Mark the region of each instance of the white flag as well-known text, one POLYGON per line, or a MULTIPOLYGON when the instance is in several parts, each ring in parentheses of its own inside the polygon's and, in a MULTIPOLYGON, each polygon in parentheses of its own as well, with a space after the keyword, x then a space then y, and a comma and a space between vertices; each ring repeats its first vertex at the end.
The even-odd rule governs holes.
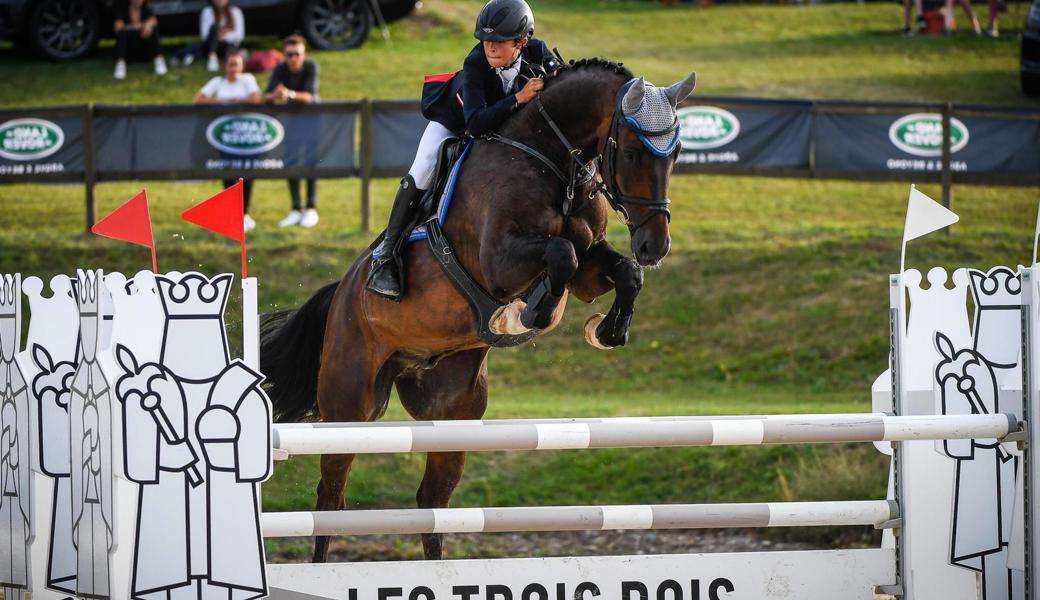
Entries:
POLYGON ((915 186, 911 185, 905 223, 903 241, 907 242, 958 222, 959 218, 956 214, 917 190, 915 186))

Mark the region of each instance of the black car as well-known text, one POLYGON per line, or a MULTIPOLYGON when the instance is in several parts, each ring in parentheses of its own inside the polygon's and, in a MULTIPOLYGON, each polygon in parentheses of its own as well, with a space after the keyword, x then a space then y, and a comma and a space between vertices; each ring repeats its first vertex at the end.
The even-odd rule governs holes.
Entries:
MULTIPOLYGON (((314 47, 325 49, 343 49, 359 46, 367 37, 373 21, 373 7, 377 5, 386 21, 404 17, 413 10, 417 0, 233 0, 233 4, 242 9, 246 20, 248 34, 286 34, 297 31, 303 34, 314 47)), ((126 0, 0 0, 0 37, 28 43, 42 56, 53 59, 77 58, 91 52, 100 38, 111 36, 114 4, 126 0)), ((152 0, 152 6, 159 19, 163 35, 198 35, 198 15, 206 5, 208 0, 152 0)))
POLYGON ((1030 10, 1022 33, 1020 73, 1023 92, 1027 95, 1034 96, 1040 95, 1040 0, 1034 0, 1030 10))

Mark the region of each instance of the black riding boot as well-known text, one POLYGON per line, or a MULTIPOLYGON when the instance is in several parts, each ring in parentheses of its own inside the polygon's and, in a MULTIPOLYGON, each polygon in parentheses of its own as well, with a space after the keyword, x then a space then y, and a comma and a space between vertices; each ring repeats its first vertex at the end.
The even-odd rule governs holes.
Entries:
POLYGON ((402 295, 402 278, 399 273, 399 259, 398 255, 404 230, 413 219, 413 213, 425 190, 418 189, 411 175, 406 175, 402 180, 396 195, 384 236, 383 249, 381 256, 373 261, 366 288, 377 295, 396 300, 402 295))

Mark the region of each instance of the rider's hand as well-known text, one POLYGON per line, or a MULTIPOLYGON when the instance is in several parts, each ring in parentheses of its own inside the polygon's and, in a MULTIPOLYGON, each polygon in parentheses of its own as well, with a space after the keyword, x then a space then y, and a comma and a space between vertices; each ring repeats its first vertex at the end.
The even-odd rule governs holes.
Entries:
POLYGON ((537 92, 542 90, 544 87, 544 81, 541 77, 529 79, 522 89, 516 93, 516 99, 519 104, 526 104, 535 98, 537 92))

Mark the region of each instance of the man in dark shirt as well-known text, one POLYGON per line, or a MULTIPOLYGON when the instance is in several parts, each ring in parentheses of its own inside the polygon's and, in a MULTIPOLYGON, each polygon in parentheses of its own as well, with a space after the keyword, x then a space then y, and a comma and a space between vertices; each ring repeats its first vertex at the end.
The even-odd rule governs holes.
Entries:
MULTIPOLYGON (((277 65, 273 71, 264 96, 267 102, 309 103, 318 101, 318 67, 316 63, 305 56, 306 49, 304 38, 298 35, 291 35, 283 40, 284 61, 277 65)), ((292 178, 288 182, 292 205, 291 212, 278 224, 282 227, 298 225, 305 227, 314 227, 318 222, 318 214, 316 210, 316 179, 310 177, 306 181, 307 193, 306 210, 302 206, 300 196, 300 179, 292 178)), ((307 132, 299 132, 288 130, 285 141, 287 158, 290 153, 312 151, 314 147, 308 138, 307 132)))

